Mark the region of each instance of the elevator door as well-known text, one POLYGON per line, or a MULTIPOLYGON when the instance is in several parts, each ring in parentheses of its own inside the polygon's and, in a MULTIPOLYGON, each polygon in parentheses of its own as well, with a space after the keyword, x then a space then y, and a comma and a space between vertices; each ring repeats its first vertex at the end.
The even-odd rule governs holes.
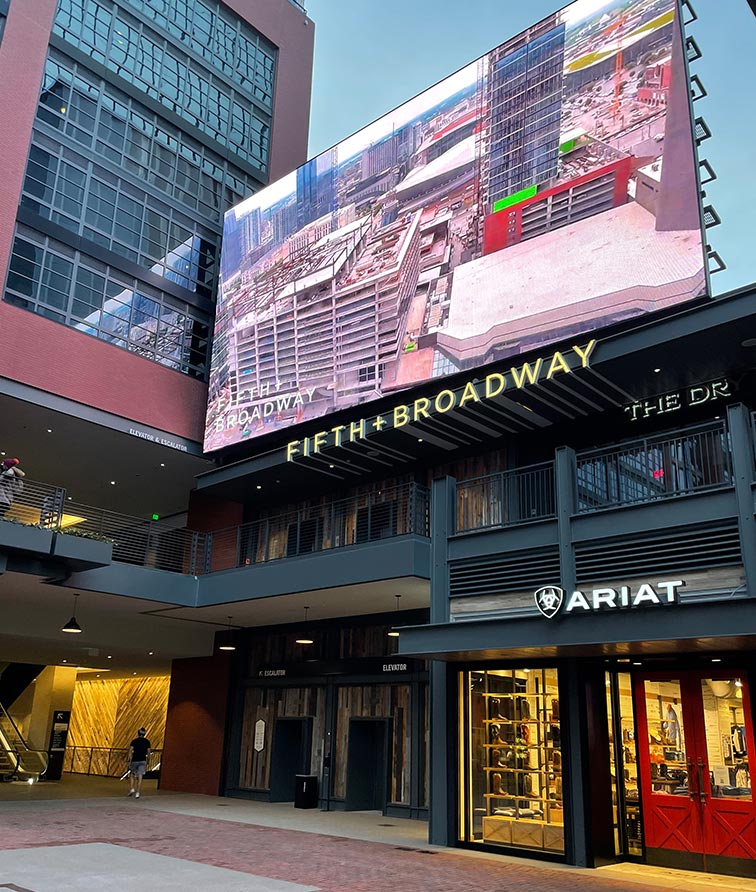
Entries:
POLYGON ((756 876, 756 813, 751 786, 749 756, 755 751, 748 688, 743 673, 672 672, 636 676, 634 689, 638 729, 638 751, 646 856, 649 863, 737 875, 756 876))
POLYGON ((272 743, 269 801, 276 802, 292 802, 295 797, 295 779, 297 774, 308 774, 310 769, 310 752, 312 736, 312 717, 296 717, 294 718, 276 718, 274 727, 272 743))
POLYGON ((375 810, 383 812, 386 808, 387 800, 389 761, 389 720, 384 718, 350 718, 347 757, 346 797, 345 810, 375 810))

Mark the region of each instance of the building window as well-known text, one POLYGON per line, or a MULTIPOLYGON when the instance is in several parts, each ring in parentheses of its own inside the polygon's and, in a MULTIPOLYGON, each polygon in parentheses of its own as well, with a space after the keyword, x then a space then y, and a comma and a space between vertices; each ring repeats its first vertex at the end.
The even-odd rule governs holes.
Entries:
POLYGON ((267 173, 275 67, 275 48, 240 21, 221 15, 217 4, 189 3, 184 0, 134 0, 130 5, 171 34, 166 38, 108 0, 60 0, 53 32, 142 91, 224 146, 267 173), (186 55, 176 48, 176 38, 192 52, 186 55))
POLYGON ((194 211, 198 210, 215 223, 223 211, 259 188, 260 183, 155 114, 52 49, 48 56, 37 112, 37 131, 45 131, 57 144, 63 136, 73 146, 94 150, 103 163, 110 163, 132 177, 157 189, 194 211))
POLYGON ((466 842, 556 853, 564 853, 564 825, 558 673, 556 669, 514 669, 471 670, 460 674, 460 838, 466 842))
POLYGON ((7 301, 196 378, 205 380, 210 320, 206 314, 162 292, 56 242, 19 226, 11 257, 5 295, 7 301))
POLYGON ((2 41, 6 21, 9 9, 9 4, 10 0, 0 0, 0 44, 2 41))
POLYGON ((129 182, 42 136, 37 134, 31 147, 21 202, 23 207, 181 286, 210 299, 217 274, 215 260, 219 245, 219 237, 129 182))

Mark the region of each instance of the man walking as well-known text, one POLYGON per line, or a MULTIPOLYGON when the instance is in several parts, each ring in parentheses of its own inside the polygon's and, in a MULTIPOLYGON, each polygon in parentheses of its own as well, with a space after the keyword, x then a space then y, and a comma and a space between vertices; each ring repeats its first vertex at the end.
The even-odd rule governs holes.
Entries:
POLYGON ((134 795, 136 799, 140 798, 141 792, 142 782, 146 769, 148 757, 151 751, 150 746, 150 742, 146 737, 146 729, 143 727, 138 730, 138 736, 131 741, 129 753, 130 766, 129 771, 131 782, 131 788, 128 794, 130 796, 134 795))

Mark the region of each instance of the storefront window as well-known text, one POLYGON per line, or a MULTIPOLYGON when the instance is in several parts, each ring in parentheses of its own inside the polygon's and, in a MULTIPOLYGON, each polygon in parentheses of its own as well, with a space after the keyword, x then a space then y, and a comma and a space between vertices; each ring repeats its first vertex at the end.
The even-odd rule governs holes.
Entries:
POLYGON ((751 784, 743 702, 743 683, 740 678, 726 679, 708 679, 701 680, 704 714, 706 743, 711 786, 711 795, 716 798, 751 800, 751 784))
POLYGON ((461 783, 460 834, 465 841, 560 853, 564 852, 562 761, 557 669, 501 669, 460 673, 460 703, 462 720, 460 761, 461 783))
POLYGON ((675 679, 662 681, 645 680, 644 685, 648 726, 648 744, 652 795, 662 794, 688 795, 688 781, 685 736, 686 731, 682 707, 680 682, 675 679))
POLYGON ((613 786, 612 796, 616 854, 642 856, 642 825, 640 812, 635 724, 632 696, 631 677, 629 673, 606 674, 607 708, 609 724, 611 771, 613 786))

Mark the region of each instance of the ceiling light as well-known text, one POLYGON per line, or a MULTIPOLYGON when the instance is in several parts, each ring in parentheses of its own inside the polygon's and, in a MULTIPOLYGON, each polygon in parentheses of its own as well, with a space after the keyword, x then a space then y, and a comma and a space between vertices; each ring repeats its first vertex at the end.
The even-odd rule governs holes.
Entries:
POLYGON ((66 662, 67 664, 67 660, 65 659, 64 658, 61 662, 65 664, 66 662))
POLYGON ((713 658, 712 657, 711 662, 716 663, 721 662, 721 658, 713 658))
MULTIPOLYGON (((302 645, 311 645, 314 643, 313 639, 308 636, 305 631, 296 639, 296 643, 302 645)), ((309 607, 305 605, 304 610, 304 624, 306 628, 308 621, 308 615, 309 607)))
POLYGON ((329 468, 332 469, 335 467, 334 464, 329 464, 329 468))
POLYGON ((47 429, 48 434, 49 433, 51 433, 54 431, 51 429, 47 429))
POLYGON ((112 480, 110 481, 110 485, 116 485, 116 481, 112 480))
POLYGON ((736 679, 734 683, 736 688, 742 688, 742 682, 740 679, 736 679))
POLYGON ((76 611, 76 600, 79 596, 78 594, 74 594, 73 608, 73 612, 72 616, 66 624, 62 627, 61 631, 66 633, 77 634, 81 633, 83 631, 76 619, 75 613, 76 611))
POLYGON ((632 665, 633 664, 635 666, 641 666, 642 664, 642 662, 638 661, 633 661, 632 665))
POLYGON ((136 677, 137 673, 135 670, 133 673, 134 677, 135 675, 136 677))
POLYGON ((165 467, 165 463, 160 463, 160 467, 165 467))
POLYGON ((149 650, 148 655, 150 655, 150 656, 154 654, 154 652, 149 650))
MULTIPOLYGON (((399 631, 395 629, 391 629, 387 632, 388 637, 399 637, 400 635, 399 631)), ((395 612, 398 613, 399 611, 399 605, 401 594, 395 594, 396 601, 395 612)))
POLYGON ((261 490, 262 488, 262 486, 258 484, 256 487, 257 490, 261 490))
POLYGON ((108 660, 112 659, 112 655, 108 655, 107 658, 108 660))
POLYGON ((423 442, 423 438, 418 438, 417 442, 418 441, 419 442, 423 442))
POLYGON ((654 373, 659 373, 661 372, 661 368, 655 368, 653 369, 654 373))
POLYGON ((235 651, 236 649, 232 639, 233 633, 231 625, 231 620, 232 618, 229 614, 228 618, 227 629, 227 636, 225 642, 219 646, 219 650, 224 651, 235 651))

